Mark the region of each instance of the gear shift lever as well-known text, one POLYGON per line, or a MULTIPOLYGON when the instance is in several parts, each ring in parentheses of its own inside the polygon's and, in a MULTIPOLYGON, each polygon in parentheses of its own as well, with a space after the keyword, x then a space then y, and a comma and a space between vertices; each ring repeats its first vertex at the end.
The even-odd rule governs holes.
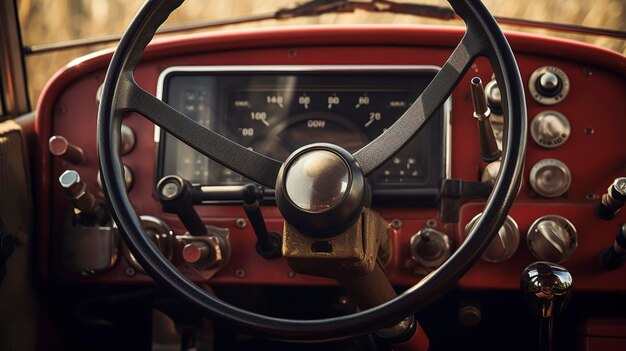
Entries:
POLYGON ((540 350, 552 351, 552 329, 554 317, 562 312, 565 308, 571 296, 573 280, 569 272, 563 267, 553 263, 540 261, 531 264, 522 273, 520 284, 520 288, 529 307, 533 312, 541 318, 539 336, 540 350))

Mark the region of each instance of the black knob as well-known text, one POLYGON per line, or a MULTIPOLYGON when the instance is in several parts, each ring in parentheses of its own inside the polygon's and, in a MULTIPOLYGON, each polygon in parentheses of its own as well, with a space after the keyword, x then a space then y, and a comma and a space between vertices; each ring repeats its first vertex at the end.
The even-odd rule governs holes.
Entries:
POLYGON ((193 207, 194 203, 194 199, 193 188, 188 181, 178 176, 171 175, 163 178, 157 183, 157 195, 161 202, 163 211, 176 214, 192 236, 208 235, 208 231, 193 207))
POLYGON ((618 229, 617 235, 615 240, 613 244, 602 251, 599 258, 601 264, 604 269, 609 270, 614 270, 622 267, 626 258, 626 224, 622 224, 618 229))

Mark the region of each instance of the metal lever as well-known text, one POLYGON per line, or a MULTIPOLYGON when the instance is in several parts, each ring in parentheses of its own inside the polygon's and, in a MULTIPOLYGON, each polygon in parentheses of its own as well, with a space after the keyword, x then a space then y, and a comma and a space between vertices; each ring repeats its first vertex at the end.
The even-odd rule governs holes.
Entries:
POLYGON ((614 219, 618 214, 626 202, 626 177, 621 177, 616 179, 607 189, 607 193, 603 194, 601 200, 596 209, 596 213, 601 219, 608 220, 614 219))
POLYGON ((552 263, 540 261, 533 263, 526 268, 522 274, 520 284, 520 288, 528 305, 532 312, 540 317, 539 342, 539 350, 552 351, 553 347, 553 319, 564 310, 568 303, 572 293, 573 281, 569 272, 563 267, 552 263))
POLYGON ((498 160, 502 155, 502 151, 498 148, 494 133, 489 119, 491 112, 487 104, 487 100, 485 94, 481 79, 478 76, 471 79, 471 92, 474 109, 474 114, 473 114, 477 121, 480 141, 481 159, 486 162, 492 162, 498 160))
POLYGON ((85 183, 81 178, 78 172, 74 170, 66 170, 58 179, 62 189, 66 196, 71 202, 74 208, 79 210, 79 221, 83 226, 105 225, 108 220, 107 212, 104 207, 103 204, 96 200, 95 196, 90 192, 85 183))
POLYGON ((244 204, 244 210, 252 226, 257 239, 255 249, 263 257, 267 259, 277 258, 282 256, 282 238, 277 232, 268 232, 260 207, 259 199, 263 198, 263 192, 256 184, 248 184, 243 187, 242 193, 244 204))
POLYGON ((601 264, 604 269, 609 270, 614 270, 622 267, 626 258, 626 224, 622 224, 619 228, 617 233, 616 238, 613 244, 602 251, 599 258, 601 264))
POLYGON ((194 203, 194 196, 193 192, 194 188, 188 181, 178 176, 171 175, 162 178, 158 183, 156 189, 158 198, 161 202, 163 211, 176 214, 192 236, 206 236, 208 233, 207 229, 201 220, 198 214, 193 207, 194 203))
POLYGON ((64 160, 72 164, 77 165, 83 164, 85 161, 85 155, 83 150, 79 147, 70 143, 64 136, 54 135, 49 140, 49 150, 52 155, 60 157, 64 160))

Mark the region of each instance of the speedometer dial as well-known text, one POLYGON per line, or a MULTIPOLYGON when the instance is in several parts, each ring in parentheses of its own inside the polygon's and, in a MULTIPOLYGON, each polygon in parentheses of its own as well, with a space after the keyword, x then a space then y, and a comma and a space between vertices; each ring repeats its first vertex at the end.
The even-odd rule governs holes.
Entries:
MULTIPOLYGON (((308 144, 323 142, 336 144, 353 153, 381 134, 394 123, 419 95, 434 75, 434 70, 386 71, 377 69, 371 72, 351 70, 332 72, 257 72, 244 74, 235 72, 174 72, 166 75, 164 100, 191 118, 244 146, 279 160, 284 160, 295 150, 308 144)), ((444 119, 435 117, 433 123, 428 123, 424 131, 393 158, 373 174, 369 179, 375 194, 409 194, 424 193, 419 189, 430 189, 429 194, 433 194, 443 174, 445 162, 445 136, 444 119)), ((178 174, 197 184, 210 185, 229 185, 242 184, 250 181, 212 161, 164 133, 159 176, 178 174)))

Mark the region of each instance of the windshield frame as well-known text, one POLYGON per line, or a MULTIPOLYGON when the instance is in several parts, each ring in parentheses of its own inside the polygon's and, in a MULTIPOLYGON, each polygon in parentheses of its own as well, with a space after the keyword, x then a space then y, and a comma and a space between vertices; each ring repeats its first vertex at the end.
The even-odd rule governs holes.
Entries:
POLYGON ((3 120, 9 117, 16 117, 27 113, 31 111, 26 74, 23 47, 16 1, 0 1, 0 100, 1 109, 0 120, 3 120))

